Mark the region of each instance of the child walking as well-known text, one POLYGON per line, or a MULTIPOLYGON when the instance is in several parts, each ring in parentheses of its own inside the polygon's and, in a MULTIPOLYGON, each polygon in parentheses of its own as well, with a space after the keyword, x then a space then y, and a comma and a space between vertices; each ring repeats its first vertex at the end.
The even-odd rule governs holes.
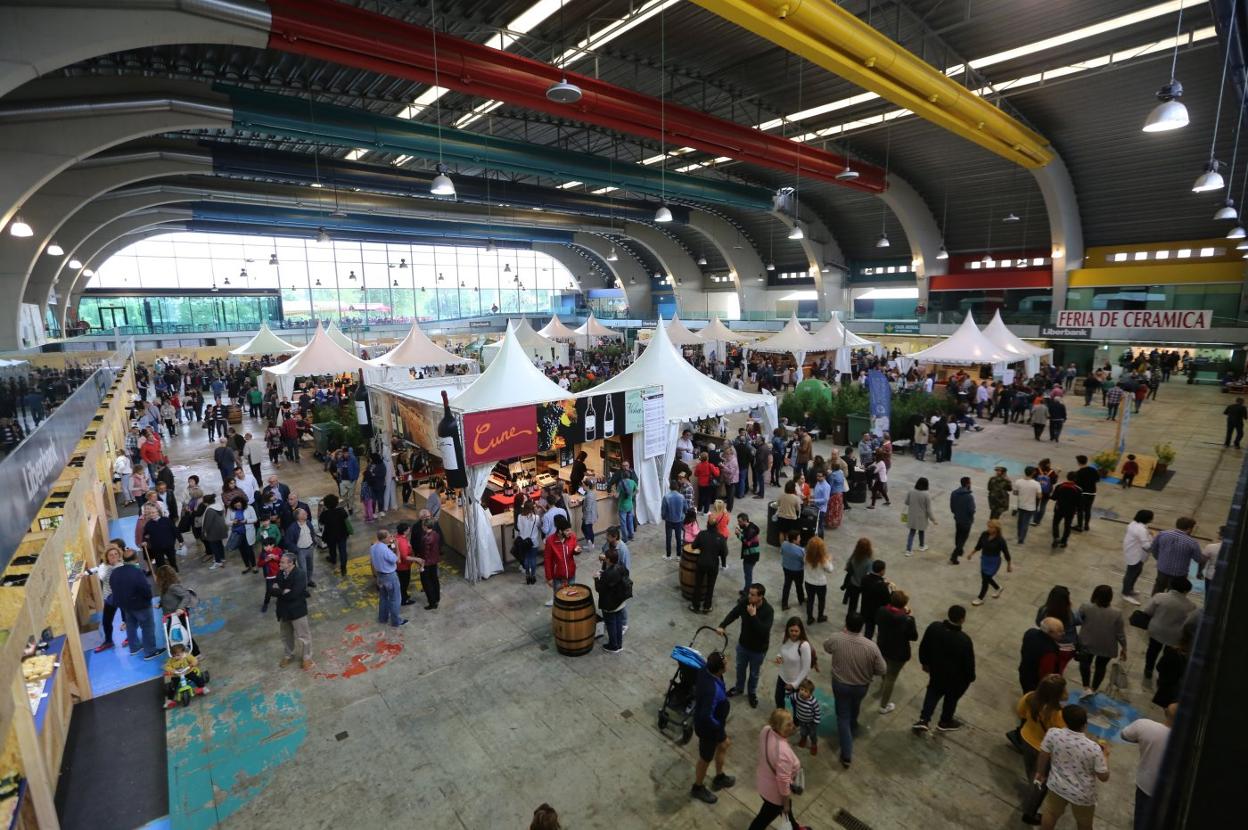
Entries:
POLYGON ((170 657, 164 664, 165 691, 167 699, 164 708, 171 709, 178 705, 176 697, 183 676, 195 689, 195 695, 204 695, 209 693, 207 678, 199 668, 197 658, 190 654, 182 643, 174 643, 170 648, 170 657))
POLYGON ((793 698, 794 708, 794 721, 798 728, 799 738, 798 747, 805 747, 809 741, 811 756, 817 755, 818 747, 818 737, 817 732, 821 717, 821 707, 814 695, 815 684, 808 678, 799 683, 797 696, 793 698))
POLYGON ((1139 472, 1139 467, 1135 454, 1128 454, 1121 471, 1122 477, 1121 485, 1124 490, 1133 486, 1133 480, 1139 472))
POLYGON ((265 593, 260 613, 267 613, 271 597, 274 591, 280 564, 282 549, 279 544, 266 544, 262 549, 261 567, 265 582, 265 593))

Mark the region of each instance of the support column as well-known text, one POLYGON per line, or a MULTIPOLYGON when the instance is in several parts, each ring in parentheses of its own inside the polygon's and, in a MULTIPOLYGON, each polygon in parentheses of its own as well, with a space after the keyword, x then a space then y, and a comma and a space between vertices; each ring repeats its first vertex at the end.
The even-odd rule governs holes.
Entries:
POLYGON ((617 248, 617 262, 608 259, 612 246, 610 240, 596 234, 577 232, 574 236, 573 244, 588 251, 600 259, 615 278, 624 291, 631 315, 645 319, 654 313, 654 304, 651 290, 650 277, 642 266, 626 251, 617 248))
POLYGON ((765 267, 761 258, 752 246, 733 247, 739 235, 738 231, 730 222, 718 215, 703 210, 690 208, 689 226, 701 232, 711 243, 730 266, 733 283, 738 293, 741 311, 765 311, 766 293, 764 284, 758 281, 759 276, 765 278, 765 267))
POLYGON ((1084 244, 1078 202, 1069 172, 1061 158, 1056 156, 1048 165, 1030 171, 1038 184, 1044 198, 1050 224, 1052 273, 1052 311, 1057 312, 1065 309, 1069 282, 1069 271, 1082 267, 1084 255, 1084 244))
POLYGON ((659 261, 662 269, 680 283, 673 286, 679 313, 690 319, 706 318, 706 295, 702 288, 702 273, 696 263, 680 244, 652 226, 634 222, 625 222, 622 233, 649 249, 659 261))
POLYGON ((889 187, 879 196, 899 220, 906 235, 910 249, 919 291, 919 306, 926 308, 928 304, 929 277, 947 273, 947 261, 936 259, 943 241, 939 226, 924 200, 913 187, 893 174, 889 174, 887 178, 889 187))

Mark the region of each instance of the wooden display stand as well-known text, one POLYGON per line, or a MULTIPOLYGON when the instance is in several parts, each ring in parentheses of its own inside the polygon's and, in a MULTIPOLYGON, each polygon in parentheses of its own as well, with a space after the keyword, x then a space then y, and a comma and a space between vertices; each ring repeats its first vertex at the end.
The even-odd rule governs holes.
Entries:
POLYGON ((109 518, 117 513, 111 487, 111 463, 117 447, 123 446, 129 420, 125 405, 133 391, 133 364, 129 362, 99 409, 2 576, 5 583, 0 589, 0 735, 5 740, 0 751, 0 776, 17 772, 22 776, 13 828, 57 828, 59 824, 54 798, 74 703, 93 697, 80 635, 81 628, 102 604, 98 581, 84 572, 97 564, 106 542, 109 518), (52 634, 46 654, 53 656, 50 674, 29 683, 24 675, 23 649, 50 628, 52 634))

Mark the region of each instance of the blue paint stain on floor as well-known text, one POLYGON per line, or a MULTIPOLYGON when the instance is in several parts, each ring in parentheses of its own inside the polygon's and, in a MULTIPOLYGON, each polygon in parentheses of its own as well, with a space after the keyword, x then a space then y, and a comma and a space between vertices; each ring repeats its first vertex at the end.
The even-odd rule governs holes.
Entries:
POLYGON ((134 535, 138 520, 138 515, 134 515, 112 520, 109 523, 109 535, 110 539, 122 539, 128 547, 134 547, 134 535))
POLYGON ((292 759, 307 736, 306 711, 299 691, 265 694, 257 684, 245 688, 197 699, 189 707, 172 710, 168 722, 170 830, 210 830, 228 819, 269 787, 276 769, 292 759))
POLYGON ((1081 689, 1072 684, 1066 703, 1081 705, 1088 711, 1088 719, 1087 732, 1094 737, 1115 743, 1123 743, 1121 732, 1128 725, 1141 716, 1140 711, 1127 703, 1103 693, 1098 693, 1089 698, 1083 698, 1081 689))
MULTIPOLYGON (((104 641, 102 628, 82 637, 87 669, 94 695, 98 696, 149 680, 162 674, 165 656, 148 661, 142 659, 141 655, 130 655, 127 647, 121 646, 127 637, 127 632, 122 630, 122 616, 119 612, 114 619, 113 639, 115 647, 98 654, 93 649, 104 641)), ((156 625, 156 645, 163 650, 165 642, 163 626, 156 625)), ((99 614, 93 618, 98 622, 99 614)))
POLYGON ((986 471, 991 471, 997 466, 1004 466, 1010 476, 1018 476, 1022 474, 1024 467, 1031 463, 1018 460, 958 449, 955 445, 952 455, 951 463, 962 466, 971 467, 986 471))

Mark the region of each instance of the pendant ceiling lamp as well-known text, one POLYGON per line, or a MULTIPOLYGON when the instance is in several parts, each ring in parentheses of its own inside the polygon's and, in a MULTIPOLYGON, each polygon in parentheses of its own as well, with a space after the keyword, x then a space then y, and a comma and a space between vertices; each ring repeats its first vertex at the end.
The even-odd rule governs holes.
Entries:
POLYGON ((18 216, 13 219, 9 226, 10 234, 15 237, 22 238, 33 236, 33 228, 18 216))
POLYGON ((942 261, 948 260, 949 256, 945 245, 942 243, 936 256, 936 259, 942 261))
POLYGON ((276 252, 271 254, 268 265, 273 266, 277 266, 279 263, 278 256, 276 252))
POLYGON ((1162 132, 1183 128, 1189 123, 1187 108, 1179 99, 1183 93, 1183 87, 1175 78, 1181 31, 1183 4, 1180 3, 1170 77, 1169 82, 1161 87, 1156 94, 1159 102, 1150 112, 1142 128, 1143 132, 1162 132))
POLYGON ((661 205, 656 211, 654 219, 655 223, 669 223, 673 221, 673 216, 669 208, 665 205, 661 205))
POLYGON ((606 259, 609 262, 616 262, 619 258, 617 254, 614 245, 610 249, 606 259))
MULTIPOLYGON (((441 94, 435 98, 438 153, 437 174, 431 183, 430 192, 434 196, 454 197, 456 193, 454 185, 449 176, 443 159, 441 106, 441 94)), ((434 78, 434 88, 440 89, 439 67, 437 54, 437 38, 438 28, 437 23, 436 2, 431 3, 432 19, 431 23, 434 78)))
POLYGON ((64 249, 54 240, 46 247, 46 253, 51 256, 64 256, 64 249))
POLYGON ((805 238, 805 234, 799 224, 795 224, 790 230, 787 236, 788 240, 801 240, 805 238))
MULTIPOLYGON (((1241 95, 1234 134, 1234 146, 1228 180, 1232 187, 1237 165, 1239 144, 1245 105, 1248 95, 1241 95)), ((1238 213, 1228 187, 1228 193, 1222 205, 1213 216, 1214 220, 1238 220, 1238 213)))
MULTIPOLYGON (((1235 42, 1235 31, 1238 14, 1232 13, 1221 77, 1219 84, 1218 98, 1210 150, 1209 159, 1204 170, 1194 183, 1192 188, 1193 192, 1206 192, 1221 189, 1226 185, 1219 171, 1220 162, 1216 160, 1215 154, 1223 95, 1226 83, 1226 76, 1232 50, 1232 46, 1235 42)), ((1232 4, 1233 12, 1237 2, 1232 4)))

